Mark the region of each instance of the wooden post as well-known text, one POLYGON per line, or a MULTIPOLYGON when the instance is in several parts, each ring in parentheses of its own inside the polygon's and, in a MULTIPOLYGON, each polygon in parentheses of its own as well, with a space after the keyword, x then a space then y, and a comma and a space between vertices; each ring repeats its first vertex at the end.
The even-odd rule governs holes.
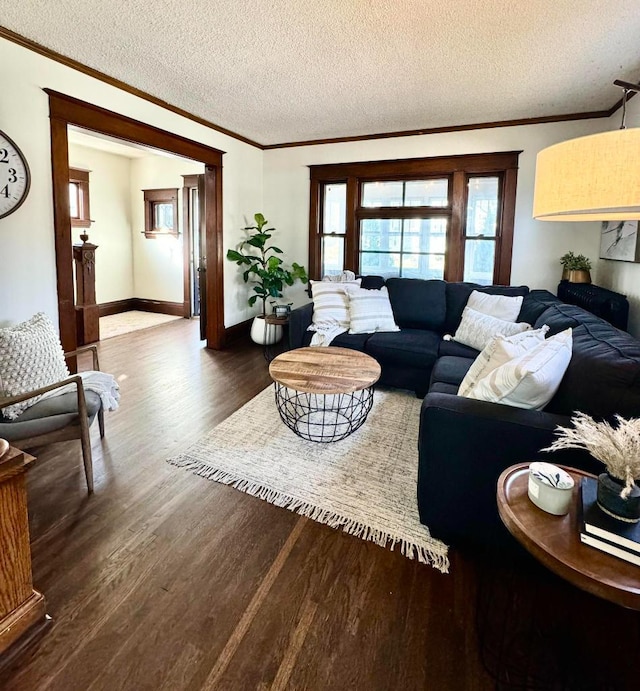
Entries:
MULTIPOLYGON (((33 589, 25 475, 26 471, 35 458, 17 449, 11 448, 3 455, 0 445, 0 656, 25 633, 33 634, 46 624, 45 600, 42 594, 33 589)), ((4 666, 5 659, 0 658, 0 667, 4 666)))
POLYGON ((99 341, 99 308, 96 303, 95 282, 95 251, 98 246, 85 241, 81 244, 74 244, 73 250, 76 272, 76 316, 78 345, 84 345, 99 341))

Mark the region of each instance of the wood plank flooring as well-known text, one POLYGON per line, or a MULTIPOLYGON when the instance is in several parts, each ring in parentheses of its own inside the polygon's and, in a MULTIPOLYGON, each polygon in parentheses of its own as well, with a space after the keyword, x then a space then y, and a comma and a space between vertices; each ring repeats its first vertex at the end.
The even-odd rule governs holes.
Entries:
MULTIPOLYGON (((204 480, 165 463, 165 459, 219 423, 270 383, 261 348, 245 343, 224 352, 206 351, 197 338, 197 323, 181 320, 160 327, 114 338, 100 344, 101 366, 116 376, 123 392, 121 410, 107 415, 104 441, 92 430, 96 494, 87 497, 78 442, 70 442, 38 449, 28 484, 35 586, 45 594, 54 623, 41 642, 0 675, 0 688, 14 691, 183 690, 341 690, 444 689, 482 691, 496 685, 481 663, 476 616, 476 596, 481 560, 452 551, 450 576, 394 553, 323 526, 223 485, 204 480)), ((637 621, 605 605, 600 619, 625 628, 625 639, 638 640, 637 621)), ((617 657, 615 684, 624 678, 624 658, 617 657)), ((492 582, 501 585, 504 574, 492 575, 492 582)), ((526 579, 519 592, 528 592, 526 579)))

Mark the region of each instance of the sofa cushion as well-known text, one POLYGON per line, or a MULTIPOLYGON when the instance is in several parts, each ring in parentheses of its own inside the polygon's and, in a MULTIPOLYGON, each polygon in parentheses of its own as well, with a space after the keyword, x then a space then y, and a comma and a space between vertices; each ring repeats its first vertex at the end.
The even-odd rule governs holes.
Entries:
MULTIPOLYGON (((463 357, 445 356, 438 359, 433 369, 431 379, 432 384, 437 382, 451 384, 459 387, 474 361, 471 359, 463 357)), ((457 387, 455 392, 457 394, 457 387)))
POLYGON ((549 335, 554 335, 568 328, 575 328, 585 323, 597 323, 607 325, 612 328, 608 323, 583 309, 578 307, 559 302, 548 307, 537 319, 535 325, 536 328, 546 324, 550 327, 549 335))
POLYGON ((440 280, 430 280, 403 278, 389 278, 386 282, 396 323, 402 328, 431 330, 441 332, 443 327, 445 312, 445 282, 440 280))
POLYGON ((411 329, 403 329, 399 332, 383 333, 377 333, 370 335, 366 343, 366 352, 383 364, 395 364, 422 369, 430 369, 437 358, 440 335, 432 331, 411 329))
POLYGON ((385 286, 385 281, 384 277, 375 275, 360 276, 361 282, 361 288, 369 290, 378 290, 384 286, 385 286))
POLYGON ((446 313, 444 327, 444 333, 453 334, 460 323, 462 313, 470 295, 473 290, 484 292, 494 295, 519 296, 526 296, 530 289, 526 286, 483 286, 471 283, 459 282, 446 284, 446 313))
POLYGON ((561 304, 561 301, 551 293, 545 290, 531 290, 524 298, 517 321, 524 322, 535 325, 543 312, 553 305, 557 304, 561 304))
POLYGON ((457 395, 457 385, 440 382, 434 382, 430 388, 428 393, 442 393, 452 395, 457 395))
POLYGON ((453 340, 449 340, 441 339, 439 346, 439 356, 452 356, 469 358, 474 359, 477 357, 480 351, 471 347, 453 340))
POLYGON ((333 347, 341 347, 348 348, 364 352, 365 350, 366 343, 371 334, 350 334, 347 332, 343 332, 336 336, 332 341, 330 345, 333 347))
MULTIPOLYGON (((575 411, 581 411, 596 417, 610 418, 616 413, 626 417, 638 417, 640 413, 640 341, 576 307, 562 305, 562 307, 581 312, 586 316, 584 322, 573 328, 573 356, 557 393, 544 410, 569 416, 575 411)), ((574 312, 573 319, 579 315, 574 312)))

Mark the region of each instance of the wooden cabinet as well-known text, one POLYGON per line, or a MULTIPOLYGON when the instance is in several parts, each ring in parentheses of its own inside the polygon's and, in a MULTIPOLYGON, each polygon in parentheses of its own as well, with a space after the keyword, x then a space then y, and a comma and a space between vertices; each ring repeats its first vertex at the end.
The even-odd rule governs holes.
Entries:
POLYGON ((35 458, 17 449, 11 448, 0 458, 0 666, 2 666, 2 654, 25 634, 31 633, 45 623, 46 617, 44 596, 32 587, 32 576, 26 489, 26 471, 35 458))

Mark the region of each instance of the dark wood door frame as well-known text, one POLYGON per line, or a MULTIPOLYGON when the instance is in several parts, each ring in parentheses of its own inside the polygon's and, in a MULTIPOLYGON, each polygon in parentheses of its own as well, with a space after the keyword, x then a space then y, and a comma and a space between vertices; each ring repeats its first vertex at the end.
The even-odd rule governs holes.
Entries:
POLYGON ((206 295, 208 320, 207 333, 207 347, 219 350, 225 345, 224 313, 222 207, 222 151, 49 89, 43 89, 49 96, 51 137, 54 220, 57 284, 60 334, 64 351, 75 350, 77 343, 75 317, 74 287, 72 271, 72 240, 68 188, 69 175, 67 126, 73 125, 165 151, 204 163, 205 167, 205 196, 207 208, 206 231, 207 258, 206 262, 207 288, 206 295))

